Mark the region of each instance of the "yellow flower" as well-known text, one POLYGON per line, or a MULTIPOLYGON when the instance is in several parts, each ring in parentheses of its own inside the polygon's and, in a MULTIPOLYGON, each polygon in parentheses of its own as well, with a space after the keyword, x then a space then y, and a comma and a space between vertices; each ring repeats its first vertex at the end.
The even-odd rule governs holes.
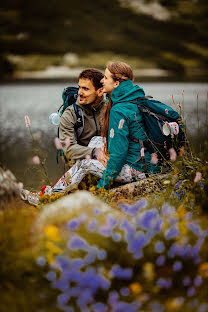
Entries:
POLYGON ((150 281, 152 281, 154 278, 154 265, 152 263, 148 262, 146 262, 143 266, 143 273, 146 279, 150 281))
POLYGON ((46 244, 46 248, 53 254, 58 254, 62 253, 62 250, 57 246, 53 243, 49 241, 47 241, 46 244))
POLYGON ((56 242, 59 242, 60 240, 60 236, 59 231, 57 227, 53 225, 48 225, 50 226, 46 226, 44 230, 46 234, 47 237, 52 240, 56 242))
POLYGON ((90 187, 89 190, 90 192, 94 192, 96 189, 96 187, 94 186, 90 187))
POLYGON ((187 212, 185 208, 184 209, 184 205, 180 205, 178 208, 177 212, 178 212, 179 217, 183 217, 187 212))
POLYGON ((183 300, 180 299, 182 298, 174 298, 172 299, 168 301, 167 301, 166 305, 169 310, 173 311, 177 311, 183 304, 183 300))
POLYGON ((131 292, 135 294, 137 294, 141 293, 142 289, 142 287, 139 283, 135 282, 136 283, 132 283, 129 287, 131 292))
POLYGON ((203 277, 208 278, 208 262, 204 262, 206 263, 202 263, 199 268, 199 274, 203 277))

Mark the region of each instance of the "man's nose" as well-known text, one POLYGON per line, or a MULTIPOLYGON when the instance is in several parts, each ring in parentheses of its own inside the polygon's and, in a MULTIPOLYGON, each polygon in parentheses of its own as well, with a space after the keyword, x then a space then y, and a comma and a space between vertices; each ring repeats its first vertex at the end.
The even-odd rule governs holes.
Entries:
POLYGON ((104 78, 103 78, 100 80, 101 84, 105 83, 104 82, 104 78))
POLYGON ((83 89, 79 88, 78 93, 78 95, 82 95, 82 90, 83 89))

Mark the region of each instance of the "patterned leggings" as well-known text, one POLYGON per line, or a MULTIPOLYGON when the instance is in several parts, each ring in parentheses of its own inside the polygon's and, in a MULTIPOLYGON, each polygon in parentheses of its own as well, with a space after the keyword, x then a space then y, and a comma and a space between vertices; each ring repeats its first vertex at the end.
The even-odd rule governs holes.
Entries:
MULTIPOLYGON (((58 180, 52 188, 52 192, 63 192, 66 188, 70 188, 70 186, 75 185, 79 185, 83 178, 89 173, 96 176, 101 178, 105 168, 103 164, 97 160, 93 159, 87 160, 89 159, 84 159, 80 160, 77 160, 75 164, 58 180)), ((145 174, 136 170, 129 166, 130 165, 125 164, 122 169, 118 176, 116 177, 115 181, 122 183, 129 183, 133 181, 145 178, 145 174)), ((87 146, 94 148, 99 148, 103 149, 104 147, 103 140, 101 136, 94 136, 91 140, 87 146)))

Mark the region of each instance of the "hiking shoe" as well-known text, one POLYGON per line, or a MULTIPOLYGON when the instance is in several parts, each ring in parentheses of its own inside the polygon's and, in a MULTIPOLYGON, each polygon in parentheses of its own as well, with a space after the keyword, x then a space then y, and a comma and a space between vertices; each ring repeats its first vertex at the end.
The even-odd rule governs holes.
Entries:
POLYGON ((28 201, 28 203, 34 206, 37 206, 39 203, 40 192, 36 193, 34 193, 24 189, 22 189, 20 193, 20 196, 22 200, 27 201, 28 201))

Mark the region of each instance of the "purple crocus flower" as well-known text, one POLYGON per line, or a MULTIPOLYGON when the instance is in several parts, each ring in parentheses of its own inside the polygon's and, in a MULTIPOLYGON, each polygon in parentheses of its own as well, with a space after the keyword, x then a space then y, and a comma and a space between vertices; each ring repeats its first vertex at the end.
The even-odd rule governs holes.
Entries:
POLYGON ((148 306, 150 307, 151 311, 163 312, 164 310, 164 306, 158 302, 156 301, 154 301, 150 303, 149 304, 148 306))
POLYGON ((177 271, 176 272, 181 270, 183 266, 181 262, 180 261, 176 261, 173 265, 173 271, 177 271))
POLYGON ((191 288, 188 288, 187 292, 187 296, 190 297, 194 295, 195 293, 196 292, 194 287, 189 287, 191 288))
POLYGON ((121 240, 121 234, 116 232, 114 232, 113 234, 112 232, 112 237, 113 241, 118 242, 121 240))
POLYGON ((70 264, 69 259, 67 257, 63 256, 56 256, 55 258, 58 264, 62 270, 67 270, 65 269, 69 268, 70 264))
POLYGON ((136 237, 132 239, 129 243, 128 247, 128 251, 132 252, 130 253, 134 253, 138 250, 139 250, 145 246, 147 241, 146 235, 142 231, 138 231, 136 234, 136 237))
POLYGON ((154 248, 157 253, 162 253, 164 251, 165 247, 164 243, 162 241, 158 241, 155 245, 155 248, 154 248))
POLYGON ((84 264, 87 265, 88 265, 94 262, 96 258, 95 256, 96 255, 92 253, 88 253, 85 257, 84 260, 84 264))
POLYGON ((130 279, 132 276, 133 272, 131 268, 122 269, 124 268, 122 268, 118 265, 114 265, 111 270, 110 273, 111 276, 116 278, 123 279, 130 279))
POLYGON ((80 220, 77 218, 78 219, 75 218, 73 219, 71 219, 67 224, 68 229, 73 230, 73 231, 77 229, 78 228, 80 224, 80 220))
POLYGON ((207 312, 208 310, 208 304, 207 303, 203 303, 201 304, 200 304, 199 308, 198 306, 197 312, 207 312))
POLYGON ((95 303, 92 307, 93 311, 96 312, 107 312, 108 311, 108 307, 104 304, 100 302, 95 303))
POLYGON ((112 230, 111 226, 106 225, 99 228, 99 233, 104 236, 107 237, 111 236, 112 232, 112 230))
POLYGON ((125 287, 120 289, 120 294, 123 296, 128 296, 130 292, 129 289, 130 288, 125 287))
POLYGON ((175 225, 171 227, 165 231, 165 238, 168 240, 175 238, 177 238, 180 234, 179 230, 177 226, 178 225, 175 225))
POLYGON ((93 302, 93 297, 91 293, 91 290, 88 288, 84 288, 86 289, 82 289, 81 293, 79 293, 79 296, 77 300, 77 304, 81 310, 86 307, 89 303, 93 302))
POLYGON ((89 246, 85 239, 84 239, 77 235, 72 236, 68 243, 68 248, 70 249, 77 250, 81 249, 79 250, 85 250, 85 251, 89 250, 89 246))
POLYGON ((101 213, 99 209, 97 208, 95 208, 93 212, 95 216, 99 215, 101 213))
POLYGON ((116 304, 119 298, 119 296, 117 292, 115 291, 111 291, 109 294, 108 299, 108 303, 113 306, 116 304))
POLYGON ((146 207, 147 203, 148 202, 144 199, 142 199, 140 200, 134 204, 132 205, 122 204, 121 209, 124 213, 131 216, 135 216, 138 212, 140 210, 146 207))
POLYGON ((80 270, 85 264, 84 260, 80 258, 76 258, 71 261, 71 266, 72 270, 80 270))
POLYGON ((99 251, 98 250, 97 256, 99 260, 105 260, 107 256, 107 254, 105 250, 103 249, 99 251))
POLYGON ((159 215, 157 210, 155 209, 150 209, 152 210, 148 210, 142 213, 140 217, 140 223, 139 225, 144 229, 149 230, 153 230, 154 225, 156 220, 158 219, 159 215))
POLYGON ((88 231, 93 232, 91 231, 95 231, 98 224, 98 221, 97 220, 93 218, 89 223, 88 226, 88 231))
POLYGON ((200 236, 202 233, 201 227, 197 224, 195 222, 191 222, 187 224, 187 228, 193 232, 196 236, 200 236))
POLYGON ((68 301, 70 298, 69 294, 63 293, 61 294, 57 297, 57 302, 59 307, 61 308, 66 305, 68 301))
POLYGON ((194 285, 197 287, 201 286, 201 285, 203 281, 201 277, 200 276, 196 276, 198 277, 195 277, 194 281, 194 285))
POLYGON ((46 264, 46 260, 45 257, 41 256, 36 259, 38 260, 36 260, 38 265, 40 266, 44 266, 46 264))
POLYGON ((50 271, 46 274, 46 278, 50 281, 54 281, 56 278, 56 273, 54 271, 50 271))
POLYGON ((158 287, 163 288, 167 288, 167 289, 171 287, 172 286, 172 282, 170 278, 164 279, 166 278, 159 278, 156 283, 158 287))
POLYGON ((108 227, 112 229, 115 228, 118 222, 115 218, 116 217, 111 216, 113 215, 108 215, 107 217, 107 221, 106 219, 108 227))
POLYGON ((165 256, 162 255, 158 257, 156 261, 156 265, 159 266, 165 265, 164 264, 166 259, 165 256))
POLYGON ((176 209, 166 204, 164 206, 163 204, 162 210, 162 214, 165 216, 169 216, 174 214, 176 210, 174 210, 176 209))
POLYGON ((185 287, 190 285, 191 284, 191 280, 189 276, 185 277, 183 280, 183 284, 185 287))
POLYGON ((129 221, 125 220, 123 221, 122 221, 120 225, 120 229, 125 231, 125 238, 127 241, 127 242, 132 240, 133 237, 135 232, 135 228, 134 227, 129 221))

